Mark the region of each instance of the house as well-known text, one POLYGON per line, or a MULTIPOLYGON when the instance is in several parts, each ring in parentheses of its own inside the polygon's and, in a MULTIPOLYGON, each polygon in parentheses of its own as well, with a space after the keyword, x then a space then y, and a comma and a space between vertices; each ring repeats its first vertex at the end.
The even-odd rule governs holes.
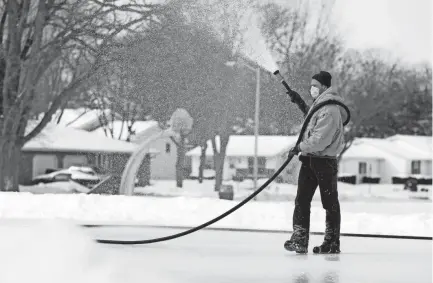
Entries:
MULTIPOLYGON (((151 160, 150 171, 151 171, 150 175, 152 180, 175 180, 176 176, 176 172, 177 150, 176 145, 171 138, 162 138, 155 140, 148 145, 152 148, 152 154, 149 156, 151 160)), ((155 121, 135 121, 132 125, 133 136, 132 134, 131 137, 124 121, 116 121, 108 123, 107 127, 95 129, 94 132, 100 135, 106 135, 105 130, 108 128, 112 130, 114 138, 118 138, 125 141, 129 136, 132 143, 140 143, 153 134, 153 126, 158 123, 155 121)))
MULTIPOLYGON (((112 174, 121 175, 126 164, 131 154, 136 148, 135 144, 103 137, 94 133, 50 123, 43 130, 40 134, 25 144, 22 150, 22 160, 20 174, 20 183, 25 184, 38 175, 46 173, 47 169, 51 170, 56 169, 67 168, 71 166, 95 166, 112 174)), ((144 183, 148 182, 149 177, 144 173, 139 178, 139 182, 144 183)), ((149 164, 150 160, 146 160, 143 163, 144 172, 149 172, 149 164)), ((27 131, 31 131, 31 126, 29 126, 27 131)))
POLYGON ((432 137, 422 136, 416 136, 396 135, 385 139, 365 138, 360 138, 356 139, 350 148, 343 155, 339 167, 340 175, 349 175, 356 176, 357 183, 361 183, 366 177, 375 178, 380 178, 380 183, 392 183, 397 178, 417 177, 419 179, 431 179, 432 173, 432 137))
POLYGON ((354 176, 355 178, 354 182, 358 183, 362 183, 365 178, 380 178, 380 182, 391 182, 391 177, 384 176, 387 172, 385 171, 389 171, 388 175, 392 175, 392 173, 398 170, 393 163, 388 161, 394 159, 391 153, 378 148, 377 144, 383 142, 383 140, 377 139, 365 139, 361 138, 354 141, 352 145, 343 155, 339 164, 339 176, 354 176))
MULTIPOLYGON (((230 180, 235 177, 246 178, 252 178, 254 165, 254 153, 255 137, 250 135, 231 135, 227 146, 226 157, 224 162, 223 179, 230 180)), ((268 178, 276 171, 287 158, 287 153, 296 142, 297 136, 258 136, 258 178, 268 178)), ((191 160, 191 176, 198 176, 200 163, 201 149, 199 146, 186 153, 191 160)), ((206 152, 206 160, 205 169, 214 169, 213 162, 213 151, 211 141, 208 141, 208 146, 206 152)), ((219 150, 219 141, 216 142, 219 150)))

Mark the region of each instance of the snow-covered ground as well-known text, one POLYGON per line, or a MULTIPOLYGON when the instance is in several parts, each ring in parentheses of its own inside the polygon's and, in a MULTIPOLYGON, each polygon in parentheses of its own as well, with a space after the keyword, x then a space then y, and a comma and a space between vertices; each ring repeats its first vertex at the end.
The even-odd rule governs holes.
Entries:
MULTIPOLYGON (((408 282, 414 271, 419 282, 431 282, 425 268, 432 264, 425 260, 431 256, 425 248, 427 241, 408 241, 403 245, 395 240, 372 240, 342 237, 343 254, 334 258, 289 256, 281 247, 288 234, 219 232, 201 231, 174 241, 130 248, 95 244, 92 239, 147 239, 177 232, 164 229, 157 230, 155 235, 144 227, 133 228, 129 227, 79 228, 78 224, 115 224, 173 226, 196 226, 213 218, 231 208, 251 192, 252 182, 234 184, 235 200, 221 200, 213 189, 213 181, 206 181, 200 185, 195 181, 186 181, 183 189, 176 188, 174 181, 160 181, 148 188, 136 188, 139 195, 126 196, 89 195, 80 193, 75 184, 66 182, 57 188, 52 184, 21 188, 21 193, 0 193, 0 283, 57 282, 111 283, 124 282, 131 283, 146 282, 249 282, 263 278, 267 282, 279 282, 293 279, 293 282, 370 282, 383 282, 390 279, 394 282, 408 282), (380 269, 372 272, 376 261, 381 262, 380 269), (371 254, 375 254, 375 260, 371 261, 371 254), (236 268, 240 263, 246 268, 236 268)), ((412 198, 413 194, 403 190, 401 185, 367 185, 355 186, 339 183, 342 214, 342 233, 363 233, 432 236, 433 223, 430 200, 412 198)), ((296 187, 292 185, 273 184, 253 201, 211 227, 243 228, 265 230, 291 230, 296 187)), ((311 231, 323 232, 325 227, 325 213, 321 206, 319 190, 312 202, 311 231)), ((312 236, 311 241, 314 245, 323 239, 319 236, 312 236)), ((432 196, 430 192, 423 196, 432 196)))
MULTIPOLYGON (((212 182, 208 181, 199 186, 196 181, 186 181, 183 189, 175 188, 173 180, 169 182, 156 182, 153 187, 137 189, 138 192, 155 194, 159 196, 112 196, 77 194, 0 193, 0 219, 68 219, 85 223, 100 224, 104 223, 117 224, 183 226, 195 226, 214 218, 232 207, 252 191, 246 188, 247 182, 235 187, 235 201, 221 200, 213 189, 212 182)), ((410 198, 408 191, 402 191, 402 186, 387 185, 353 186, 340 183, 340 195, 342 214, 342 233, 363 233, 432 236, 433 222, 431 210, 431 201, 410 198)), ((295 186, 273 184, 270 189, 260 194, 257 201, 252 201, 226 218, 214 224, 213 227, 284 230, 292 230, 292 215, 294 207, 295 186)), ((311 231, 322 232, 325 227, 325 212, 321 206, 319 190, 317 191, 311 209, 311 231)))

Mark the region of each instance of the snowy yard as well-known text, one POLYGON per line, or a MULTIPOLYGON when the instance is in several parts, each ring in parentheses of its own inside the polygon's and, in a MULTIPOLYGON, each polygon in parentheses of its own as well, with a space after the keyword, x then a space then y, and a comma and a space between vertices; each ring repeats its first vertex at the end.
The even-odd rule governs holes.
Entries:
MULTIPOLYGON (((186 181, 183 189, 176 188, 173 181, 167 182, 161 181, 149 188, 137 188, 137 192, 154 195, 142 196, 112 196, 77 194, 0 193, 0 219, 67 219, 90 224, 102 223, 163 225, 172 226, 195 226, 214 218, 232 207, 251 193, 248 182, 234 185, 235 193, 235 201, 221 200, 213 189, 213 181, 206 181, 200 186, 197 181, 186 181)), ((411 193, 402 190, 402 185, 360 185, 356 186, 340 183, 339 187, 342 213, 342 233, 366 233, 431 236, 433 224, 431 212, 431 200, 411 199, 411 193)), ((231 215, 211 227, 284 230, 291 230, 296 187, 291 185, 274 184, 260 194, 257 201, 252 201, 231 215)), ((324 232, 325 213, 321 205, 319 191, 316 191, 311 210, 311 231, 324 232)))

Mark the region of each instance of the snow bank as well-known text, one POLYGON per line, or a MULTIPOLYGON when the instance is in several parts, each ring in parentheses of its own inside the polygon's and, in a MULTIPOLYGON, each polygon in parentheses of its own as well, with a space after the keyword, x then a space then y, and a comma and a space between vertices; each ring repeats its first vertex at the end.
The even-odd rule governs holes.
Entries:
MULTIPOLYGON (((203 223, 219 215, 236 205, 240 201, 229 201, 212 198, 168 197, 164 198, 158 197, 84 195, 80 194, 64 195, 37 195, 25 193, 0 193, 0 218, 7 219, 66 219, 78 221, 82 223, 103 224, 117 224, 183 226, 195 226, 203 223)), ((363 201, 349 202, 341 202, 342 216, 342 233, 362 233, 385 234, 431 236, 433 224, 430 201, 369 202, 363 201)), ((294 201, 270 202, 252 201, 228 217, 214 224, 213 227, 221 227, 280 230, 292 230, 292 215, 294 207, 294 201)), ((325 228, 325 213, 320 202, 314 201, 311 207, 311 231, 322 232, 325 228)))
POLYGON ((82 193, 86 193, 90 191, 90 189, 72 180, 63 182, 43 183, 39 183, 38 185, 28 186, 20 185, 19 188, 20 192, 32 193, 37 194, 59 194, 82 193))
MULTIPOLYGON (((355 201, 368 201, 375 202, 403 200, 409 201, 412 197, 416 197, 428 199, 432 200, 432 194, 431 185, 419 185, 418 189, 425 188, 429 190, 426 192, 411 192, 403 190, 404 185, 394 184, 362 184, 356 185, 340 182, 338 184, 339 196, 340 202, 355 201)), ((153 181, 151 186, 135 188, 135 192, 144 195, 166 197, 177 197, 214 198, 219 198, 218 193, 214 191, 214 180, 204 180, 201 185, 195 180, 184 180, 184 188, 177 188, 174 181, 160 181, 153 181)), ((255 198, 259 201, 290 201, 295 199, 297 190, 297 185, 283 183, 281 184, 273 182, 255 198)), ((224 184, 233 186, 235 200, 243 200, 253 192, 253 180, 245 180, 241 182, 225 181, 224 184)), ((313 201, 320 201, 320 195, 318 188, 314 196, 313 201)), ((268 179, 258 179, 259 186, 265 183, 268 179)))
MULTIPOLYGON (((71 222, 59 221, 9 221, 1 220, 0 225, 0 283, 26 283, 33 282, 56 283, 60 282, 65 283, 113 283, 122 282, 124 277, 122 264, 119 259, 114 260, 104 256, 102 247, 97 245, 84 231, 71 222)), ((170 282, 152 271, 152 273, 146 272, 146 278, 152 282, 170 282)))

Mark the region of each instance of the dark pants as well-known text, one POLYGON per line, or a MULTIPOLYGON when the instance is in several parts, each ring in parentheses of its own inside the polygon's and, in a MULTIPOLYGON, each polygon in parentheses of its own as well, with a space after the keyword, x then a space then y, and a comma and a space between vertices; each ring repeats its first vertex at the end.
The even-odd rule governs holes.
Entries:
POLYGON ((338 163, 336 159, 328 158, 321 158, 305 156, 299 156, 302 163, 298 180, 298 186, 293 217, 293 226, 294 234, 302 235, 300 237, 308 247, 310 224, 310 214, 311 202, 318 185, 320 190, 322 205, 326 212, 326 222, 325 241, 337 241, 339 244, 341 218, 337 187, 337 181, 338 163))

